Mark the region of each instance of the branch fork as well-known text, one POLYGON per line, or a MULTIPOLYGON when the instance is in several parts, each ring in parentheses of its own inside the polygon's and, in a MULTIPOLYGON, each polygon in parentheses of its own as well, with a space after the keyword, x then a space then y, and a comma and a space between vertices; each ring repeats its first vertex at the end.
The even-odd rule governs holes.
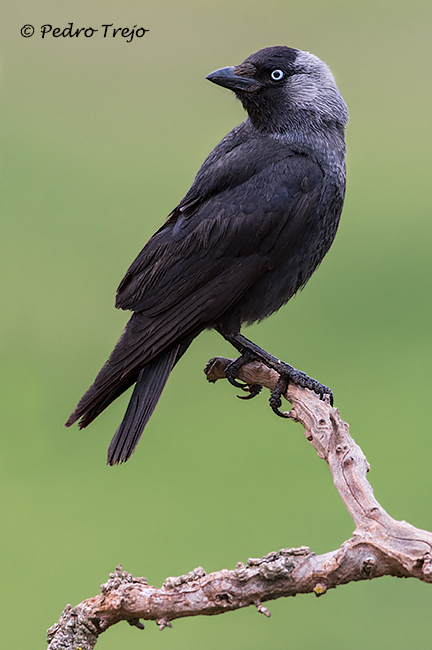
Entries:
MULTIPOLYGON (((397 521, 390 517, 377 501, 366 477, 369 465, 362 451, 349 434, 349 427, 341 418, 337 409, 308 389, 290 384, 284 396, 291 404, 290 419, 303 425, 305 435, 320 457, 328 463, 336 487, 356 526, 353 536, 334 551, 317 556, 307 547, 280 549, 261 558, 250 558, 246 564, 239 562, 234 570, 222 570, 208 575, 201 566, 182 576, 167 578, 160 589, 148 585, 145 578, 134 578, 118 566, 105 585, 101 585, 101 594, 84 601, 75 607, 67 606, 58 622, 47 631, 49 650, 92 650, 102 632, 122 619, 134 626, 144 630, 141 620, 154 620, 161 630, 172 625, 173 619, 190 616, 219 614, 254 605, 259 613, 269 617, 271 612, 261 603, 285 596, 293 596, 299 593, 315 593, 319 598, 332 588, 349 582, 375 578, 385 575, 416 578, 432 584, 432 533, 417 528, 404 521, 397 521)), ((249 385, 261 385, 273 391, 278 380, 278 373, 257 362, 252 362, 239 369, 238 378, 249 385)), ((225 370, 233 360, 217 357, 207 363, 205 372, 209 381, 214 382, 225 377, 225 370)))

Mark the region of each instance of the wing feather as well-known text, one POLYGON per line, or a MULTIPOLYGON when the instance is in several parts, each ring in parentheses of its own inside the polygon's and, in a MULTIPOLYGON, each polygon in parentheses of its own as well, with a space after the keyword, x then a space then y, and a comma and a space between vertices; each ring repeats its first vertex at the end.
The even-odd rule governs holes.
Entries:
MULTIPOLYGON (((316 207, 319 194, 316 190, 323 175, 316 164, 304 156, 293 156, 291 152, 288 159, 280 160, 234 189, 226 190, 197 206, 192 214, 185 215, 179 212, 168 220, 163 228, 148 243, 131 266, 118 289, 116 307, 157 315, 177 304, 182 306, 184 299, 226 277, 226 273, 232 266, 230 286, 236 295, 247 290, 259 273, 274 265, 280 257, 289 254, 289 250, 295 243, 298 233, 316 207), (244 282, 245 277, 236 277, 234 272, 239 259, 250 269, 251 281, 240 287, 233 286, 238 282, 244 282), (301 187, 302 180, 313 176, 316 180, 306 193, 301 187), (268 191, 269 174, 273 192, 268 191)), ((224 300, 221 309, 226 309, 224 300)))

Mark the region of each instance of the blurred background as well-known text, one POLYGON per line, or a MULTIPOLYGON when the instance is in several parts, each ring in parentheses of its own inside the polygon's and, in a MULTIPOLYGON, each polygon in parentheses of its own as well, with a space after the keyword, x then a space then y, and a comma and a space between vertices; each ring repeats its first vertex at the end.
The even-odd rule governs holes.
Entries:
MULTIPOLYGON (((206 332, 198 338, 173 373, 135 454, 127 464, 113 469, 105 465, 107 447, 126 407, 127 395, 110 407, 88 430, 66 429, 62 425, 108 356, 129 315, 114 309, 115 289, 136 254, 186 192, 206 154, 245 116, 234 95, 205 81, 206 74, 219 67, 236 64, 261 47, 284 44, 310 51, 329 63, 349 108, 347 199, 335 245, 305 289, 275 316, 245 332, 258 344, 332 387, 340 411, 371 464, 369 477, 379 501, 392 516, 431 531, 432 441, 428 404, 432 349, 431 246, 432 242, 431 3, 421 0, 305 0, 133 1, 2 1, 0 58, 1 250, 1 451, 0 460, 2 589, 0 645, 18 650, 45 648, 45 630, 57 621, 64 607, 95 595, 117 564, 155 585, 201 565, 209 573, 283 547, 307 545, 317 554, 333 550, 352 534, 353 524, 334 488, 329 470, 303 437, 301 426, 274 417, 264 394, 250 402, 240 402, 229 383, 207 384, 202 369, 212 355, 235 356, 218 334, 206 332), (65 28, 71 20, 75 27, 143 27, 151 31, 127 44, 121 37, 40 38, 40 25, 65 28), (24 24, 35 25, 35 36, 25 39, 19 32, 24 24)), ((97 649, 267 648, 338 649, 427 647, 430 643, 432 588, 417 581, 385 578, 341 587, 318 599, 311 595, 270 602, 271 620, 251 609, 212 618, 182 619, 162 633, 149 621, 143 633, 122 623, 102 634, 97 649)))

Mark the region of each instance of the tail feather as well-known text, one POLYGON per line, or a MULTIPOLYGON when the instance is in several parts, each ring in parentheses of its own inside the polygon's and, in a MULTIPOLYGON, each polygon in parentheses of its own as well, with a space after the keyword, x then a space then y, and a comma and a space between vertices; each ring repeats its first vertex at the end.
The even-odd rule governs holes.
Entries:
POLYGON ((134 383, 137 377, 128 377, 128 380, 116 386, 102 398, 99 398, 93 406, 87 408, 82 415, 78 425, 81 430, 86 427, 97 417, 116 399, 134 383))
POLYGON ((172 369, 184 350, 178 345, 162 352, 146 365, 140 372, 123 420, 116 432, 109 446, 107 464, 112 465, 124 462, 131 456, 142 434, 145 427, 155 408, 172 369))
POLYGON ((108 386, 100 388, 97 384, 97 380, 100 375, 108 375, 108 379, 113 370, 108 361, 102 368, 95 381, 81 398, 75 410, 69 417, 64 426, 69 427, 79 420, 78 426, 81 429, 86 427, 112 403, 116 399, 132 385, 137 379, 139 371, 131 372, 124 377, 123 381, 113 382, 107 382, 108 386))

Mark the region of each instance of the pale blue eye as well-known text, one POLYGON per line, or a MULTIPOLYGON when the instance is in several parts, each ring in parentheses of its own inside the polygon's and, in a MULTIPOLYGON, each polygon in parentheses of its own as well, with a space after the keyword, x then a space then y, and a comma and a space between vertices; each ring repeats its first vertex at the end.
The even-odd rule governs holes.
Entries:
POLYGON ((279 69, 277 69, 272 71, 270 76, 274 81, 278 81, 282 79, 284 75, 283 71, 279 69))

